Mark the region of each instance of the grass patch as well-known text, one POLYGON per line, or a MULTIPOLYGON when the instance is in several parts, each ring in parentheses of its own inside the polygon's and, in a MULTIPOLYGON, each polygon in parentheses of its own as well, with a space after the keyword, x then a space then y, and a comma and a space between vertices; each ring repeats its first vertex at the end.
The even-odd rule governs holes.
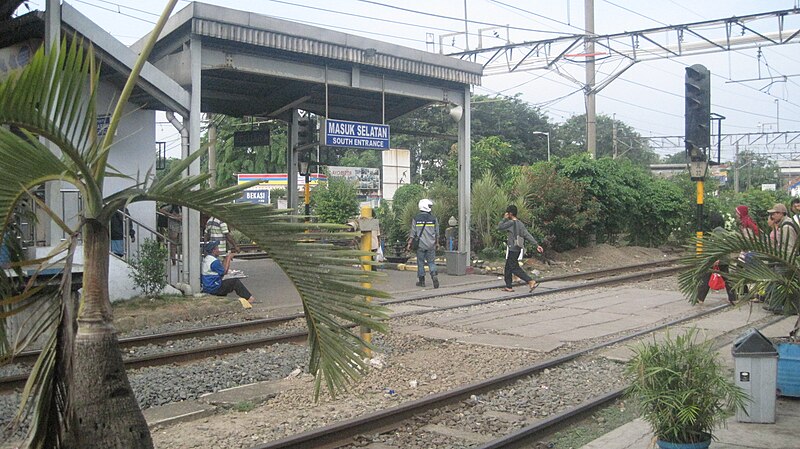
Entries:
POLYGON ((182 295, 163 295, 154 298, 144 297, 136 297, 128 300, 115 302, 113 305, 114 309, 124 310, 133 309, 155 309, 169 305, 182 303, 193 298, 189 298, 182 295))
POLYGON ((238 412, 247 412, 251 411, 255 408, 255 404, 253 402, 247 401, 241 401, 234 405, 233 409, 238 412))
POLYGON ((570 426, 569 430, 561 431, 549 436, 548 441, 553 447, 565 449, 575 449, 579 448, 601 436, 633 420, 639 416, 633 407, 629 406, 624 401, 618 400, 612 404, 594 413, 585 419, 570 426))

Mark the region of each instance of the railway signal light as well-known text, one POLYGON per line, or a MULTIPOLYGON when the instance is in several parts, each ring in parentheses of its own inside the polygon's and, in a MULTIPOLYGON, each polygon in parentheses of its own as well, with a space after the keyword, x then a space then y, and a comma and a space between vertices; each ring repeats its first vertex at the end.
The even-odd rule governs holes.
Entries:
POLYGON ((309 117, 300 117, 298 120, 298 138, 297 147, 301 147, 308 146, 315 142, 316 126, 316 122, 309 117))
POLYGON ((685 85, 685 139, 688 156, 691 161, 706 161, 710 144, 710 73, 707 68, 702 65, 697 64, 686 68, 685 85))

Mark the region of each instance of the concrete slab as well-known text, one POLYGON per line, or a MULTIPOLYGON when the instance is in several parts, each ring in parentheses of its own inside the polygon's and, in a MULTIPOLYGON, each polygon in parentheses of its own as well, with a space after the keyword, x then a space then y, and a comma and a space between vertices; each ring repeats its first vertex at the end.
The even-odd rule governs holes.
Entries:
POLYGON ((216 413, 216 407, 212 405, 191 400, 167 404, 163 406, 153 407, 143 410, 144 416, 149 427, 154 427, 164 425, 170 425, 202 418, 216 413))
POLYGON ((244 402, 248 402, 257 405, 266 402, 274 397, 280 392, 287 390, 290 384, 282 380, 276 381, 260 382, 236 387, 206 394, 200 397, 198 401, 204 403, 226 408, 230 408, 244 402))
POLYGON ((515 349, 524 349, 544 353, 553 351, 564 345, 560 339, 544 336, 536 338, 523 337, 511 335, 485 334, 474 334, 457 339, 464 343, 495 347, 515 349))

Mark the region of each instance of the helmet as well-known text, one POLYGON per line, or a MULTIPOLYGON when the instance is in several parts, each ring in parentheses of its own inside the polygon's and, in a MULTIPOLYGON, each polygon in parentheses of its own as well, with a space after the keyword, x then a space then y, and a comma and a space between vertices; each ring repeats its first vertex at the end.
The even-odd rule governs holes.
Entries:
POLYGON ((433 202, 429 199, 421 199, 418 204, 418 207, 420 211, 427 212, 431 212, 431 207, 433 206, 433 202))

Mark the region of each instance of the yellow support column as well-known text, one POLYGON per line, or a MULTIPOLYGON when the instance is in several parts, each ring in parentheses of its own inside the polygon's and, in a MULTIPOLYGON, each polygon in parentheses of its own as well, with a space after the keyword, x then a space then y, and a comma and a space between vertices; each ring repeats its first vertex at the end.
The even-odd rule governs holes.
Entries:
MULTIPOLYGON (((372 240, 372 230, 362 231, 360 248, 362 251, 371 252, 372 240)), ((372 219, 372 207, 362 205, 360 219, 372 219)), ((363 326, 360 329, 361 338, 365 341, 369 343, 371 342, 371 329, 363 326)), ((371 266, 372 256, 369 255, 360 257, 363 262, 362 267, 364 271, 371 271, 371 266)), ((370 288, 373 286, 368 282, 364 282, 360 285, 365 288, 370 288)), ((367 349, 366 353, 369 357, 373 356, 371 350, 367 349)), ((368 302, 372 302, 372 297, 368 296, 364 299, 368 302)))
POLYGON ((703 215, 704 193, 704 181, 697 181, 696 190, 697 197, 696 200, 697 207, 696 214, 696 235, 697 239, 696 248, 696 254, 698 255, 702 254, 703 246, 702 240, 703 236, 703 215))

